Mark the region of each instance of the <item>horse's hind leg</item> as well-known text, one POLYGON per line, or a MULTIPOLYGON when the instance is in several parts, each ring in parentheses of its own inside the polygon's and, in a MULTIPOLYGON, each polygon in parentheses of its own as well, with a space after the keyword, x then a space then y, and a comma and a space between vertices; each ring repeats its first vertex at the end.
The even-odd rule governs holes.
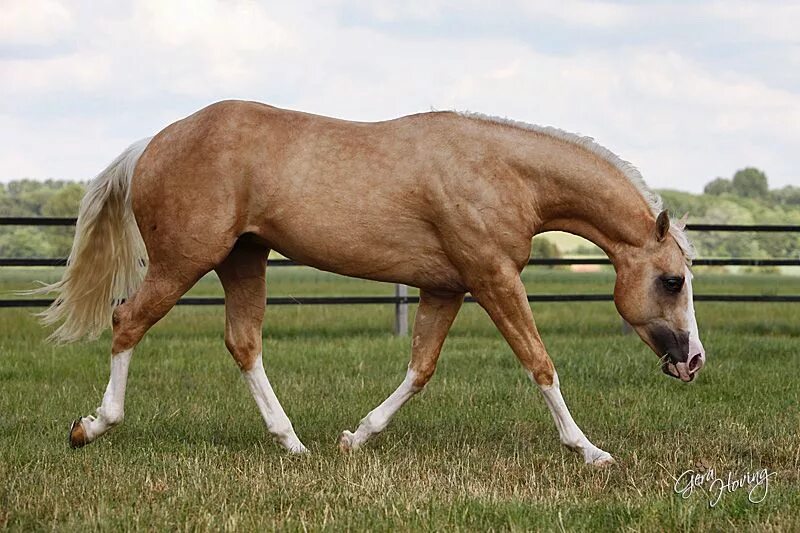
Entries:
POLYGON ((290 421, 277 398, 266 375, 262 358, 262 326, 266 297, 265 273, 268 248, 239 241, 226 259, 216 269, 225 291, 225 308, 226 312, 225 343, 241 370, 242 374, 252 393, 268 430, 283 447, 293 453, 302 453, 307 450, 297 436, 290 421))
POLYGON ((101 405, 96 411, 96 416, 83 417, 73 422, 70 433, 70 445, 74 448, 83 446, 95 440, 123 420, 125 394, 129 363, 135 346, 149 329, 169 311, 177 301, 208 269, 194 267, 194 272, 179 272, 177 266, 161 267, 156 264, 151 264, 141 287, 131 299, 116 308, 113 315, 113 335, 111 365, 111 375, 101 405))
POLYGON ((357 449, 373 435, 382 431, 402 405, 423 388, 433 375, 444 340, 463 302, 464 294, 435 295, 421 290, 419 307, 416 314, 412 338, 412 354, 405 379, 397 389, 382 403, 363 418, 355 432, 345 431, 340 435, 339 448, 345 452, 357 449))

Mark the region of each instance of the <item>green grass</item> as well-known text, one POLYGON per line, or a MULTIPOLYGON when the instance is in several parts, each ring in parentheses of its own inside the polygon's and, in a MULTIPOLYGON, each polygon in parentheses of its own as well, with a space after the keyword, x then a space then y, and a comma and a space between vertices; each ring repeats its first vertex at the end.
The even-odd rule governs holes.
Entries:
MULTIPOLYGON (((271 442, 251 398, 223 344, 223 308, 176 308, 139 344, 131 368, 124 424, 88 447, 75 451, 67 447, 67 427, 73 418, 91 413, 99 403, 108 378, 108 335, 96 342, 60 347, 49 346, 29 310, 0 309, 0 529, 241 529, 474 529, 793 530, 800 528, 800 381, 800 306, 793 304, 697 304, 697 314, 709 360, 697 382, 687 386, 660 373, 656 358, 636 337, 621 335, 619 318, 611 303, 534 304, 537 322, 558 369, 566 401, 587 436, 618 459, 616 467, 598 471, 561 447, 549 411, 482 310, 474 304, 464 307, 446 343, 437 373, 427 389, 402 409, 387 430, 355 455, 341 456, 336 447, 337 436, 385 398, 401 382, 408 359, 408 340, 391 337, 392 306, 285 306, 268 308, 264 329, 266 370, 298 433, 312 453, 306 457, 289 457, 271 442), (759 505, 748 503, 746 489, 725 495, 713 510, 702 491, 685 500, 673 493, 673 477, 703 461, 721 473, 774 470, 767 499, 759 505)), ((391 286, 348 280, 304 269, 273 269, 269 275, 271 295, 391 294, 391 286)), ((761 276, 707 276, 697 276, 697 293, 800 294, 800 278, 761 276)), ((609 292, 614 283, 611 273, 576 274, 529 269, 524 276, 531 292, 609 292)), ((6 269, 0 272, 0 292, 56 277, 56 269, 6 269)), ((219 295, 218 283, 209 277, 196 286, 193 295, 219 295)))

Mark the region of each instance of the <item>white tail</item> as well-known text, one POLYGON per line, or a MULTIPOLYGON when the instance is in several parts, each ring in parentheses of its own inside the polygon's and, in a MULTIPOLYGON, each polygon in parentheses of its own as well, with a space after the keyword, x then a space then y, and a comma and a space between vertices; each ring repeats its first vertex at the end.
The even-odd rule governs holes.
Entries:
POLYGON ((113 308, 139 287, 145 273, 146 251, 132 211, 130 195, 131 181, 137 162, 152 138, 145 138, 131 145, 91 182, 80 206, 72 249, 62 279, 56 283, 33 290, 27 294, 58 293, 54 302, 46 311, 39 314, 44 324, 49 325, 64 321, 51 335, 49 339, 58 342, 72 342, 85 336, 95 338, 110 325, 113 308))

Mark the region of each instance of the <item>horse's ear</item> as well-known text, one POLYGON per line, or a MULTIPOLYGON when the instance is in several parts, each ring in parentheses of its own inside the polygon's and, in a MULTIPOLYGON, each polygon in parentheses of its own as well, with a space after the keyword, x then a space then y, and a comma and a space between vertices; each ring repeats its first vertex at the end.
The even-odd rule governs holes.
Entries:
POLYGON ((669 216, 667 210, 663 210, 658 216, 656 222, 656 237, 659 242, 663 241, 667 236, 669 232, 670 224, 669 216))
POLYGON ((675 224, 681 231, 685 230, 688 220, 689 214, 687 211, 675 224))

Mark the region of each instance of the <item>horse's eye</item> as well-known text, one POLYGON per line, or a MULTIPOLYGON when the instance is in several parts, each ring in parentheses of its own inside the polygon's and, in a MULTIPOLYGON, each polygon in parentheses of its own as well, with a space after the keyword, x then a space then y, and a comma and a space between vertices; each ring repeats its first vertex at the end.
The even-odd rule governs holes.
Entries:
POLYGON ((661 281, 666 291, 672 293, 679 293, 683 287, 684 281, 684 277, 662 277, 661 281))

